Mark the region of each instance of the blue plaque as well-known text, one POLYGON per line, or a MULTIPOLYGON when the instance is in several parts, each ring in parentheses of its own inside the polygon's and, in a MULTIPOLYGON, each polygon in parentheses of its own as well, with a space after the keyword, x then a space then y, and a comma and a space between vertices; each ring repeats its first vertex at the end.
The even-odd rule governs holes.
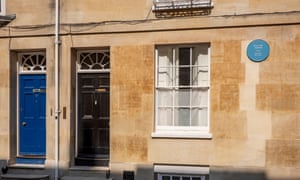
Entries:
POLYGON ((247 50, 247 55, 249 59, 255 62, 261 62, 267 59, 269 55, 270 51, 270 49, 269 45, 266 41, 259 39, 255 40, 254 40, 248 45, 247 50))

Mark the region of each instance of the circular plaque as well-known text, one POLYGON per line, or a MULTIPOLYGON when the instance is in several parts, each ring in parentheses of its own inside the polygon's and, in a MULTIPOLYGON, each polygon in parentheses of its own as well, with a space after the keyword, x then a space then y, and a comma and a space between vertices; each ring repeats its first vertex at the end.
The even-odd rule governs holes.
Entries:
POLYGON ((255 40, 254 40, 248 45, 247 50, 247 55, 249 59, 255 62, 260 62, 266 60, 268 57, 270 52, 270 48, 268 43, 266 41, 259 39, 255 40))

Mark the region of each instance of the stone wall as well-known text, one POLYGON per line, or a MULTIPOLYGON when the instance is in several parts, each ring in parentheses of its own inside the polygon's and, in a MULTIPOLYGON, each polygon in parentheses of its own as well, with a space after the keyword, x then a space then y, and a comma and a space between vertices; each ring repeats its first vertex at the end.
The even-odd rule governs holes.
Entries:
MULTIPOLYGON (((300 147, 299 143, 300 133, 300 70, 300 62, 299 1, 293 0, 282 2, 251 0, 244 1, 236 0, 224 1, 214 0, 214 8, 210 16, 190 17, 174 19, 157 19, 151 10, 152 0, 113 1, 106 3, 102 0, 90 0, 86 1, 64 0, 61 5, 62 13, 60 64, 60 109, 66 109, 66 117, 60 120, 60 153, 61 167, 66 169, 74 165, 76 130, 76 50, 109 48, 111 56, 110 150, 110 161, 112 170, 120 177, 123 170, 134 170, 144 179, 145 174, 153 180, 153 164, 190 165, 210 166, 212 180, 235 176, 242 177, 250 173, 258 175, 253 177, 273 179, 300 178, 300 147), (210 131, 213 137, 210 139, 152 138, 151 135, 154 130, 155 90, 155 46, 169 44, 191 44, 204 42, 210 44, 210 67, 211 71, 210 96, 210 131), (250 61, 245 53, 248 45, 253 39, 264 39, 270 44, 270 55, 267 60, 257 63, 250 61), (132 6, 138 7, 134 12, 132 6)), ((47 157, 46 166, 52 168, 54 164, 54 118, 52 112, 54 112, 54 13, 54 0, 42 1, 38 0, 31 1, 9 0, 7 4, 7 14, 16 13, 18 18, 7 26, 0 29, 0 63, 0 159, 14 161, 17 150, 16 113, 16 62, 15 53, 30 50, 45 50, 47 55, 47 157)))

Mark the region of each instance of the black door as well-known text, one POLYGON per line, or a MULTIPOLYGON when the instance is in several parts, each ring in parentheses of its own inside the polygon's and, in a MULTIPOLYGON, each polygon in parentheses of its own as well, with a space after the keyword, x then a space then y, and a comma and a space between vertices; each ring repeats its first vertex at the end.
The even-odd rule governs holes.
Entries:
POLYGON ((87 74, 78 74, 78 129, 77 133, 78 143, 78 156, 75 161, 76 165, 97 165, 101 166, 104 165, 108 165, 109 155, 109 115, 110 105, 109 94, 110 88, 109 86, 110 82, 109 73, 89 73, 91 74, 85 73, 87 74))

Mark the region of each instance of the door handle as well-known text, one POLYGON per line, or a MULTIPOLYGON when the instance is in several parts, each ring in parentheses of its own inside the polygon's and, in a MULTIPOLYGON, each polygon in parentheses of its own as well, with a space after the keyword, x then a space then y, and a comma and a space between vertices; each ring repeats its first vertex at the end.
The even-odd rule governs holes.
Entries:
POLYGON ((24 120, 22 123, 22 127, 23 125, 24 127, 28 125, 27 124, 24 120))

